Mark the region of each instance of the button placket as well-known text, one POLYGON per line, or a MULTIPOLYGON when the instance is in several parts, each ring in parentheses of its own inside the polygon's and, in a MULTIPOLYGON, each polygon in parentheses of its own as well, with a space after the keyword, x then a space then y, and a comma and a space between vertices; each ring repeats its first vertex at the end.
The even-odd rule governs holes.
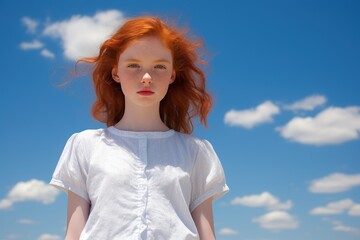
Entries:
POLYGON ((148 138, 144 137, 139 139, 139 154, 138 171, 138 175, 136 187, 138 195, 139 203, 138 213, 139 229, 140 237, 139 235, 140 239, 142 234, 143 235, 147 228, 146 214, 147 210, 147 200, 148 196, 147 187, 147 181, 148 181, 146 173, 147 159, 147 139, 148 138))

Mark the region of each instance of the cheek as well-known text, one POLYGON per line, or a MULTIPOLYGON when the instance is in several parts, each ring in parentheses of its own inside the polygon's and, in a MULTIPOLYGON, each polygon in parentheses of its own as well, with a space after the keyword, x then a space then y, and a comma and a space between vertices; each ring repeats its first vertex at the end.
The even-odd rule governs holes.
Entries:
POLYGON ((139 73, 135 71, 132 71, 120 70, 119 73, 120 80, 128 81, 130 80, 134 80, 138 78, 139 73))
POLYGON ((136 87, 136 82, 138 82, 134 80, 134 78, 133 74, 126 73, 122 72, 119 72, 119 76, 120 82, 121 87, 124 94, 125 95, 127 94, 125 93, 132 91, 132 89, 136 87))
POLYGON ((151 75, 154 80, 161 81, 169 81, 171 78, 171 73, 167 71, 161 72, 154 71, 151 75))

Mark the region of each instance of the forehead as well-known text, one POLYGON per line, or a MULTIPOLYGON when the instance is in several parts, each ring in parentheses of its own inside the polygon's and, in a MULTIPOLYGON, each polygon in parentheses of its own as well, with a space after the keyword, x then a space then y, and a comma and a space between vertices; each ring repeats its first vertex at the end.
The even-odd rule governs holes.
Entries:
POLYGON ((144 58, 149 59, 166 59, 170 61, 172 59, 172 55, 170 49, 166 46, 164 44, 158 37, 148 36, 150 37, 144 37, 140 39, 134 41, 130 43, 120 56, 120 61, 123 60, 130 59, 128 58, 134 59, 138 59, 140 60, 144 58))

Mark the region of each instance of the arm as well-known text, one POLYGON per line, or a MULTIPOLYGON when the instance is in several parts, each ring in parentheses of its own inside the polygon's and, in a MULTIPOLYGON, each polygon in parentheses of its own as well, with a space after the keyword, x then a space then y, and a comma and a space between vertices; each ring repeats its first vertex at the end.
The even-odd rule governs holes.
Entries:
POLYGON ((215 240, 214 225, 213 217, 212 202, 212 198, 209 198, 194 209, 191 213, 196 226, 201 240, 215 240))
POLYGON ((90 208, 90 204, 85 200, 76 194, 70 191, 68 191, 68 198, 67 223, 66 240, 78 240, 88 218, 90 208))

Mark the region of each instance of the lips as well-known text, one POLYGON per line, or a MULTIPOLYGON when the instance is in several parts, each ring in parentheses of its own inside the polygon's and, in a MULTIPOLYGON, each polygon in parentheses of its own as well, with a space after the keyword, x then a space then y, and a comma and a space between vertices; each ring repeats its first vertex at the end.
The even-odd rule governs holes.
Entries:
POLYGON ((136 92, 140 95, 145 96, 149 96, 153 94, 154 94, 154 92, 149 90, 143 90, 136 92))

